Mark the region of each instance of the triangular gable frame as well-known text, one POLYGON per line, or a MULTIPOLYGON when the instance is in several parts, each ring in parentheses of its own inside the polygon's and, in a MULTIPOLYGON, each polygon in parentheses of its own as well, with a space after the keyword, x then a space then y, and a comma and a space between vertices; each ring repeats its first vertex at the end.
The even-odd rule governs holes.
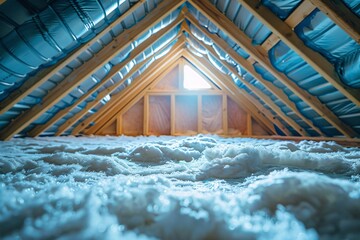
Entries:
MULTIPOLYGON (((269 131, 274 134, 275 132, 273 127, 273 123, 272 122, 271 124, 269 119, 265 119, 255 113, 253 112, 254 108, 246 108, 245 111, 253 113, 256 119, 263 127, 269 131), (265 124, 263 123, 266 122, 265 124)), ((90 134, 96 134, 111 124, 118 118, 115 116, 119 114, 109 113, 107 114, 111 114, 111 117, 107 116, 108 122, 106 125, 102 125, 102 127, 96 127, 94 126, 85 133, 90 134)), ((240 102, 247 101, 249 100, 242 98, 239 103, 239 97, 234 94, 234 92, 230 92, 226 90, 220 86, 226 93, 231 98, 242 107, 244 107, 244 105, 240 103, 240 102)), ((186 51, 182 56, 186 58, 190 63, 191 61, 193 65, 202 72, 203 72, 204 68, 200 67, 196 64, 195 65, 193 61, 189 60, 190 56, 186 51)), ((139 93, 138 91, 137 96, 132 102, 132 104, 134 104, 142 97, 146 94, 147 89, 143 89, 143 91, 139 93)), ((206 77, 219 85, 224 84, 220 79, 219 80, 218 78, 216 82, 213 78, 209 78, 209 76, 206 77)), ((151 80, 153 81, 152 85, 154 85, 159 81, 161 80, 161 76, 160 79, 155 80, 155 79, 151 80)), ((166 75, 166 74, 172 70, 172 68, 163 72, 162 76, 166 75)), ((279 128, 284 129, 286 128, 279 123, 279 128)), ((236 91, 236 87, 234 86, 229 88, 236 91)), ((132 106, 128 106, 126 110, 131 107, 132 106)), ((289 134, 289 132, 285 130, 286 133, 289 134)), ((252 101, 256 101, 257 100, 251 99, 252 101)), ((146 132, 146 128, 144 128, 145 133, 146 132)), ((249 101, 246 105, 250 104, 249 101)), ((246 93, 241 93, 244 94, 248 94, 246 93)), ((264 111, 264 109, 261 110, 264 111)), ((146 102, 145 105, 146 107, 146 102)))

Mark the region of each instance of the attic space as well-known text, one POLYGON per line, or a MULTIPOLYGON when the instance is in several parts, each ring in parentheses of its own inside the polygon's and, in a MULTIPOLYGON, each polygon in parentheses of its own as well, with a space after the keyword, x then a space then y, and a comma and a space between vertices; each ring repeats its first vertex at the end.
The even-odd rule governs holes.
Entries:
POLYGON ((332 239, 360 239, 360 0, 41 0, 0 0, 0 239, 332 239))

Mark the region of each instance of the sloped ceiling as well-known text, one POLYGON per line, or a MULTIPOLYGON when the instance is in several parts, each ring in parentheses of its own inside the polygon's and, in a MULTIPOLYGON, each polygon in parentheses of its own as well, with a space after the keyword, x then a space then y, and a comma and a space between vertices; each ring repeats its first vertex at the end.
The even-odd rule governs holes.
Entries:
POLYGON ((237 90, 253 107, 248 110, 259 116, 264 124, 275 125, 278 134, 298 136, 360 137, 360 1, 322 0, 180 0, 104 1, 98 0, 82 1, 8 0, 0 2, 0 140, 7 140, 14 136, 64 135, 84 133, 91 126, 96 126, 99 116, 109 108, 114 100, 120 101, 126 90, 134 87, 138 80, 166 66, 166 61, 174 55, 187 56, 204 70, 209 69, 219 78, 236 86, 237 90))

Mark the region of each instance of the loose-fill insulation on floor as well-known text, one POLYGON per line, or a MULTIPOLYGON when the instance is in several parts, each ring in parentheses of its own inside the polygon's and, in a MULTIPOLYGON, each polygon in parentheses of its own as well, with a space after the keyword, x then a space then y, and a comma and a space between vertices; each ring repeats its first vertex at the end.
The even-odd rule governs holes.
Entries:
POLYGON ((297 143, 290 141, 260 140, 245 138, 223 138, 212 135, 200 135, 191 137, 53 137, 13 139, 0 144, 0 238, 5 239, 221 239, 360 239, 360 148, 345 148, 333 142, 304 141, 297 143))

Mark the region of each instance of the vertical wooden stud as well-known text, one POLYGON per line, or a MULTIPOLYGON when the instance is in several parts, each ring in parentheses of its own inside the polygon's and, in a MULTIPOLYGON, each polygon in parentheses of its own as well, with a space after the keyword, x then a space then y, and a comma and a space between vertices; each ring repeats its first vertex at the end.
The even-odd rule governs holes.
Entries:
POLYGON ((149 131, 149 96, 150 95, 146 94, 144 96, 144 118, 143 125, 144 123, 143 130, 143 135, 146 136, 148 135, 149 131))
POLYGON ((118 136, 122 134, 122 114, 120 114, 117 116, 116 123, 116 135, 118 136))
POLYGON ((252 136, 252 131, 253 133, 252 128, 252 118, 251 113, 248 113, 247 116, 247 134, 248 136, 252 136))

